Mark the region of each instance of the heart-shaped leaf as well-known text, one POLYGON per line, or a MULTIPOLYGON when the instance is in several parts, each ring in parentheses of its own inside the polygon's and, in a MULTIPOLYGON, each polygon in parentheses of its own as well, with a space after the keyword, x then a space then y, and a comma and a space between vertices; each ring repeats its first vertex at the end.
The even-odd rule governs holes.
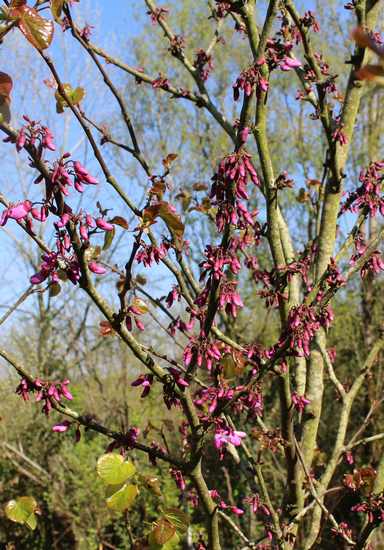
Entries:
POLYGON ((117 485, 123 483, 135 474, 136 470, 135 466, 130 461, 124 461, 124 459, 121 455, 114 453, 107 453, 100 457, 97 463, 97 473, 106 485, 117 485))
POLYGON ((37 511, 38 507, 36 500, 32 497, 23 496, 25 497, 19 497, 15 500, 11 500, 6 504, 5 509, 5 514, 7 518, 14 522, 28 525, 33 531, 36 527, 37 523, 35 513, 37 511))
POLYGON ((106 500, 107 505, 110 509, 115 511, 122 512, 130 508, 139 492, 137 485, 125 485, 106 500))
POLYGON ((182 534, 186 532, 190 523, 190 519, 188 515, 184 512, 178 509, 179 508, 166 508, 164 511, 164 517, 174 525, 178 533, 182 534))
POLYGON ((148 538, 149 546, 151 550, 173 550, 177 548, 179 548, 180 539, 177 533, 173 533, 175 534, 164 544, 158 544, 155 540, 154 535, 152 530, 148 538))
POLYGON ((164 201, 159 201, 159 202, 145 209, 143 213, 143 222, 151 224, 155 222, 156 218, 159 217, 164 221, 173 235, 176 248, 181 250, 183 242, 184 229, 184 225, 181 220, 179 215, 175 211, 173 207, 168 203, 164 201))
POLYGON ((36 9, 28 6, 24 3, 22 5, 19 1, 10 12, 10 16, 17 19, 19 28, 29 42, 38 49, 41 50, 48 48, 51 43, 53 38, 54 28, 53 22, 42 17, 36 9))
POLYGON ((174 525, 164 517, 158 520, 154 525, 154 527, 152 531, 154 543, 155 542, 162 545, 171 539, 176 532, 176 529, 174 525))

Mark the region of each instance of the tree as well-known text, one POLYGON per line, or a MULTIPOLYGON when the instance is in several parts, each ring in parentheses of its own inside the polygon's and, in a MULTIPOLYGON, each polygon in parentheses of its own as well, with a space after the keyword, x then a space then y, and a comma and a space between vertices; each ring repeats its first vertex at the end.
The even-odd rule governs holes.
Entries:
MULTIPOLYGON (((24 349, 11 350, 6 341, 0 355, 21 377, 15 392, 23 399, 40 401, 48 419, 56 412, 66 417, 52 427, 56 435, 74 433, 77 441, 93 431, 111 439, 106 454, 94 457, 95 471, 107 487, 107 507, 118 513, 134 510, 137 494, 149 487, 159 497, 157 516, 148 530, 139 533, 129 522, 125 527, 132 547, 170 548, 183 544, 216 550, 223 547, 302 549, 341 547, 363 549, 380 539, 384 493, 384 463, 381 450, 382 313, 374 307, 379 300, 384 262, 381 253, 384 163, 380 158, 380 142, 371 135, 382 124, 377 82, 382 76, 383 43, 377 29, 381 0, 355 0, 336 10, 340 20, 339 36, 321 28, 329 16, 323 6, 322 21, 290 0, 190 2, 164 7, 147 0, 143 4, 151 23, 144 36, 159 32, 153 46, 144 47, 132 38, 137 63, 122 60, 93 43, 91 26, 76 23, 76 1, 12 0, 2 8, 4 50, 10 31, 20 30, 49 74, 57 117, 70 112, 92 157, 81 164, 74 153, 56 152, 60 137, 26 113, 21 126, 8 122, 8 108, 18 86, 7 73, 0 75, 0 92, 4 115, 0 125, 8 149, 11 143, 33 172, 36 187, 27 198, 18 196, 18 185, 13 186, 12 196, 0 195, 2 228, 11 224, 43 254, 29 288, 1 320, 1 324, 31 295, 37 294, 39 309, 38 368, 31 370, 24 349), (116 427, 104 399, 95 415, 67 406, 72 397, 69 369, 58 366, 71 358, 88 368, 76 388, 92 379, 89 356, 100 362, 97 351, 110 339, 129 352, 129 381, 144 404, 157 394, 177 429, 170 438, 151 424, 157 436, 148 443, 148 431, 125 415, 124 426, 116 427), (62 79, 62 64, 53 33, 61 29, 74 40, 71 46, 92 62, 96 77, 116 103, 117 111, 89 115, 87 89, 62 79), (152 464, 165 463, 180 492, 180 509, 162 497, 158 478, 148 476, 136 454, 144 453, 152 464), (99 325, 99 338, 89 339, 88 321, 99 325), (346 62, 331 49, 345 46, 351 57, 346 62), (378 65, 368 59, 375 53, 378 65)), ((34 528, 39 504, 30 494, 6 502, 7 518, 34 528)), ((96 444, 74 449, 73 461, 93 450, 96 444)), ((151 410, 153 423, 161 413, 151 410)))

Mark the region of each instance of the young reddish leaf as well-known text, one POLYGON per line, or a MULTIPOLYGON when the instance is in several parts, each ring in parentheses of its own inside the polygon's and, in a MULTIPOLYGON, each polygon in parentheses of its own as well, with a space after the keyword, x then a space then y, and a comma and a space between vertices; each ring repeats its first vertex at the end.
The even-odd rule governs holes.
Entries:
POLYGON ((128 223, 126 219, 120 216, 116 216, 111 219, 112 220, 107 220, 112 224, 117 225, 127 230, 129 226, 128 227, 128 223))
POLYGON ((158 181, 156 181, 151 188, 148 193, 151 195, 154 195, 161 199, 166 189, 166 186, 164 182, 160 180, 158 181))
POLYGON ((53 22, 41 17, 36 9, 23 4, 23 5, 18 6, 11 10, 11 16, 18 18, 18 27, 30 43, 38 49, 41 50, 48 48, 52 41, 54 29, 53 22))
POLYGON ((12 9, 13 8, 23 7, 22 6, 26 5, 27 1, 28 0, 12 0, 10 4, 10 8, 12 9))
POLYGON ((59 21, 65 1, 66 0, 51 0, 51 11, 53 16, 56 21, 59 21))
POLYGON ((176 528, 167 518, 163 517, 158 520, 154 525, 155 525, 152 531, 152 538, 155 543, 162 545, 164 544, 172 538, 176 532, 176 528))
POLYGON ((357 71, 356 71, 355 75, 359 80, 378 81, 382 81, 384 76, 384 67, 380 65, 367 64, 361 68, 357 71))
POLYGON ((192 188, 196 191, 205 191, 209 188, 208 187, 205 183, 199 182, 197 182, 193 184, 192 188))
POLYGON ((110 323, 108 321, 104 320, 99 323, 99 332, 100 336, 104 336, 103 337, 112 335, 114 334, 114 330, 110 323))
POLYGON ((379 57, 384 57, 384 47, 378 44, 370 35, 370 34, 364 31, 360 26, 352 31, 352 37, 359 47, 365 48, 367 47, 376 53, 379 57))
POLYGON ((3 72, 0 72, 0 98, 2 99, 9 98, 12 90, 13 84, 11 77, 7 74, 3 72))
POLYGON ((56 283, 52 283, 49 288, 49 296, 51 297, 55 297, 59 295, 61 291, 61 287, 59 283, 55 282, 56 283))
POLYGON ((11 103, 10 94, 12 89, 13 83, 11 78, 7 73, 0 72, 0 122, 4 121, 9 123, 11 118, 10 111, 10 101, 11 103))
POLYGON ((143 213, 143 221, 150 224, 154 223, 157 217, 160 217, 166 224, 173 235, 176 248, 180 250, 182 247, 184 231, 184 226, 178 214, 174 210, 168 202, 161 201, 145 209, 143 213))
POLYGON ((170 153, 172 154, 168 154, 167 157, 162 160, 162 162, 165 168, 168 170, 173 161, 174 162, 178 157, 178 155, 176 154, 170 153))

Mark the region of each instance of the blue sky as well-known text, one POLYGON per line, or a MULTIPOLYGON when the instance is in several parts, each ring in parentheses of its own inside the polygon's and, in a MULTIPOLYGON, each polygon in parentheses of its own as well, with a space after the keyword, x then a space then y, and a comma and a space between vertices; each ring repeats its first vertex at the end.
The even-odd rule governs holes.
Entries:
MULTIPOLYGON (((0 48, 0 69, 16 77, 13 98, 14 126, 18 126, 23 113, 42 120, 46 124, 52 127, 57 137, 56 142, 80 157, 78 159, 97 171, 97 167, 82 140, 81 132, 69 113, 59 118, 54 113, 54 102, 52 90, 47 89, 43 82, 49 75, 36 54, 16 29, 12 35, 6 39, 0 48), (37 91, 30 81, 35 85, 40 82, 40 87, 37 91)), ((144 0, 82 0, 73 5, 73 14, 79 24, 87 22, 94 25, 94 41, 112 54, 117 54, 124 60, 132 61, 132 53, 128 46, 122 48, 121 39, 127 44, 131 38, 139 33, 146 18, 144 0)), ((72 40, 68 33, 62 34, 60 28, 55 26, 55 40, 50 50, 51 57, 58 60, 59 69, 63 80, 79 85, 84 85, 87 90, 86 109, 97 117, 102 116, 110 103, 110 97, 95 81, 91 66, 86 64, 84 58, 67 56, 65 49, 66 44, 72 44, 72 40)), ((28 285, 31 267, 26 267, 15 250, 14 241, 21 236, 15 224, 8 223, 6 232, 0 229, 0 253, 7 268, 0 273, 0 315, 6 305, 12 303, 28 285)), ((11 200, 20 200, 36 190, 31 183, 31 175, 24 172, 25 155, 16 155, 13 147, 0 143, 0 185, 3 192, 8 193, 11 200)), ((301 4, 302 8, 309 9, 314 8, 314 0, 304 0, 301 4)), ((108 189, 104 189, 102 197, 107 201, 116 201, 108 189)), ((83 199, 89 201, 92 197, 89 190, 88 198, 83 199)), ((165 0, 158 4, 168 5, 165 0)), ((113 213, 124 215, 121 211, 113 213)))

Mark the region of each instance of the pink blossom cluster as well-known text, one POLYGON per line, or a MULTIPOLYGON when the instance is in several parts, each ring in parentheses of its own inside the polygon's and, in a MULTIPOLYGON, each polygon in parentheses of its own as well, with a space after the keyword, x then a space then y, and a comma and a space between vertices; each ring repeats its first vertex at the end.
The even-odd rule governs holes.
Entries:
MULTIPOLYGON (((384 271, 384 260, 382 254, 379 250, 375 250, 370 253, 370 256, 367 260, 362 266, 360 270, 361 275, 363 279, 369 276, 374 276, 378 274, 382 271, 384 271)), ((367 252, 368 246, 366 242, 362 233, 358 232, 355 236, 354 242, 355 248, 355 252, 352 256, 350 260, 350 264, 353 265, 367 252)))
POLYGON ((24 401, 29 401, 29 393, 34 393, 36 402, 44 401, 42 412, 48 416, 53 407, 52 403, 56 402, 60 402, 62 398, 69 400, 74 399, 68 388, 70 381, 66 379, 62 382, 56 382, 44 381, 38 378, 32 382, 26 378, 22 378, 16 389, 16 393, 21 396, 24 401))
POLYGON ((196 53, 194 62, 194 66, 198 72, 199 76, 202 81, 206 81, 214 68, 213 62, 212 55, 206 53, 206 51, 200 48, 196 53))
POLYGON ((284 345, 287 338, 290 350, 295 352, 298 356, 309 357, 310 353, 310 345, 317 331, 322 327, 328 328, 333 318, 331 311, 329 309, 323 308, 318 314, 313 306, 303 305, 291 307, 288 317, 286 328, 279 342, 280 346, 284 345))
POLYGON ((384 216, 384 198, 382 189, 384 178, 384 161, 378 161, 370 164, 368 168, 360 173, 359 180, 361 184, 356 190, 351 192, 347 197, 341 208, 341 214, 348 210, 353 212, 357 212, 360 210, 367 210, 371 216, 375 216, 379 213, 384 216))
POLYGON ((240 199, 248 200, 247 184, 250 179, 256 186, 260 186, 260 181, 256 171, 251 161, 251 155, 244 150, 240 150, 238 153, 234 153, 226 157, 220 162, 217 173, 213 176, 210 197, 217 206, 216 224, 219 231, 222 232, 226 225, 231 224, 241 229, 245 229, 248 225, 253 226, 256 212, 250 213, 240 199))

